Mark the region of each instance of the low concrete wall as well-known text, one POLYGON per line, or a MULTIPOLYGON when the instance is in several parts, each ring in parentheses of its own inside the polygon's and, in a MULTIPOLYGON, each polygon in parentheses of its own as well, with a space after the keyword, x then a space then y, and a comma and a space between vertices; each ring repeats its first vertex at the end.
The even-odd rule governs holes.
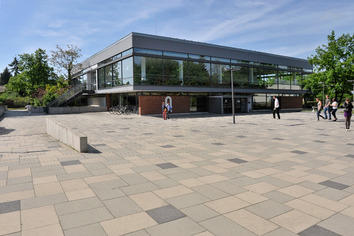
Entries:
POLYGON ((0 105, 0 117, 4 114, 7 109, 6 106, 2 105, 0 105))
POLYGON ((66 114, 77 113, 96 112, 102 112, 107 111, 107 109, 106 107, 96 106, 73 106, 71 107, 49 107, 48 109, 48 113, 51 114, 66 114))
POLYGON ((76 150, 80 152, 87 152, 88 150, 87 136, 79 132, 65 126, 53 118, 47 118, 46 121, 46 127, 47 133, 56 139, 70 146, 76 150))
POLYGON ((29 106, 28 110, 30 111, 28 112, 35 113, 43 113, 45 109, 46 108, 42 107, 29 106))

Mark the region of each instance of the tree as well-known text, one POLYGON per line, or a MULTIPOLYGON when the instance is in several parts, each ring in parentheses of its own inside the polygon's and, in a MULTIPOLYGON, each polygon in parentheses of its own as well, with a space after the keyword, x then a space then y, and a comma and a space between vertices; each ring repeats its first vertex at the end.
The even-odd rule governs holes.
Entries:
POLYGON ((36 49, 35 53, 29 54, 27 53, 19 55, 18 68, 21 73, 11 78, 9 81, 7 88, 12 91, 18 92, 22 96, 30 96, 39 88, 45 88, 47 84, 55 84, 56 80, 56 76, 53 68, 49 66, 48 61, 48 57, 44 49, 36 49))
POLYGON ((6 66, 4 70, 2 74, 1 72, 0 79, 0 85, 4 85, 7 84, 11 76, 12 76, 7 67, 6 66))
POLYGON ((9 64, 10 70, 13 74, 15 76, 19 74, 19 63, 17 59, 17 57, 15 57, 13 61, 9 64))
POLYGON ((72 81, 72 71, 78 58, 82 57, 81 56, 81 48, 80 50, 77 46, 71 45, 67 45, 66 48, 62 48, 58 45, 56 45, 56 49, 55 51, 51 51, 51 56, 50 60, 53 65, 57 67, 59 71, 65 70, 66 72, 65 78, 68 80, 71 85, 72 81))
POLYGON ((315 54, 308 58, 310 63, 313 65, 314 73, 306 77, 303 83, 306 89, 309 89, 316 96, 322 97, 322 91, 324 87, 325 94, 329 94, 331 97, 335 97, 338 102, 341 103, 344 97, 349 95, 353 84, 349 80, 354 80, 354 34, 344 34, 336 39, 335 33, 333 30, 329 36, 328 34, 328 43, 319 47, 315 50, 315 54))

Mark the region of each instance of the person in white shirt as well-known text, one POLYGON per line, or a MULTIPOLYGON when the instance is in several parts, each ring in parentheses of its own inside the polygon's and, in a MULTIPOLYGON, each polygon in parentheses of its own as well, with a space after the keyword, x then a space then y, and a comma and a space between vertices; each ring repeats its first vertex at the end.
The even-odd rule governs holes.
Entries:
POLYGON ((278 98, 275 97, 277 96, 273 96, 274 103, 273 112, 273 118, 276 119, 275 113, 276 114, 277 112, 277 116, 279 120, 280 118, 280 113, 279 115, 280 106, 278 98))
POLYGON ((332 100, 332 102, 330 106, 332 107, 332 114, 334 118, 333 122, 334 121, 337 121, 336 112, 338 108, 338 104, 335 99, 334 97, 332 100))

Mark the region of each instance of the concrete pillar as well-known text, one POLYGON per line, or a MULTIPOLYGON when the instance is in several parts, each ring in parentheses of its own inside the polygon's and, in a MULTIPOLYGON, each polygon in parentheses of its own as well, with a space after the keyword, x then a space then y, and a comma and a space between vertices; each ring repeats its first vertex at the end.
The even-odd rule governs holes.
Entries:
POLYGON ((145 81, 146 79, 146 59, 145 57, 141 57, 141 81, 145 81))
POLYGON ((254 83, 254 69, 255 68, 251 67, 249 69, 249 83, 252 84, 254 83))
POLYGON ((181 83, 182 86, 183 84, 183 61, 179 60, 178 62, 179 68, 179 80, 181 83))

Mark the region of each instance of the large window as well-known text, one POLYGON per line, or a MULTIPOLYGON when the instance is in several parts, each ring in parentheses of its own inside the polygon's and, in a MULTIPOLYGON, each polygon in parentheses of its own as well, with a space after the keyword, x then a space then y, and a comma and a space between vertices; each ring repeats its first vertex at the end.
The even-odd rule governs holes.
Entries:
POLYGON ((109 66, 105 66, 105 86, 103 87, 108 88, 112 87, 112 65, 107 65, 109 66))
POLYGON ((211 64, 211 85, 214 86, 229 85, 230 83, 230 67, 229 65, 219 64, 211 64))
POLYGON ((159 58, 155 58, 145 57, 135 56, 134 59, 134 81, 136 85, 163 85, 163 60, 159 58))
POLYGON ((164 84, 167 85, 182 85, 183 83, 183 74, 184 70, 183 65, 183 61, 181 60, 164 59, 163 63, 164 67, 164 84))
POLYGON ((105 85, 104 87, 105 82, 104 75, 105 77, 104 68, 100 68, 99 70, 98 68, 98 83, 99 89, 104 89, 105 85))
POLYGON ((259 88, 264 88, 277 89, 277 71, 275 70, 260 68, 254 68, 254 76, 255 80, 251 83, 250 83, 252 87, 259 88))
POLYGON ((122 77, 121 65, 121 61, 119 61, 113 64, 113 76, 112 81, 113 87, 119 86, 123 84, 122 77))
POLYGON ((126 85, 133 85, 133 57, 130 57, 122 61, 123 75, 123 84, 126 85))
POLYGON ((292 72, 284 71, 279 71, 279 83, 278 88, 281 89, 290 89, 290 86, 292 78, 293 77, 292 72))
POLYGON ((206 63, 189 61, 184 61, 183 64, 183 85, 188 86, 209 86, 210 84, 210 63, 206 63))

